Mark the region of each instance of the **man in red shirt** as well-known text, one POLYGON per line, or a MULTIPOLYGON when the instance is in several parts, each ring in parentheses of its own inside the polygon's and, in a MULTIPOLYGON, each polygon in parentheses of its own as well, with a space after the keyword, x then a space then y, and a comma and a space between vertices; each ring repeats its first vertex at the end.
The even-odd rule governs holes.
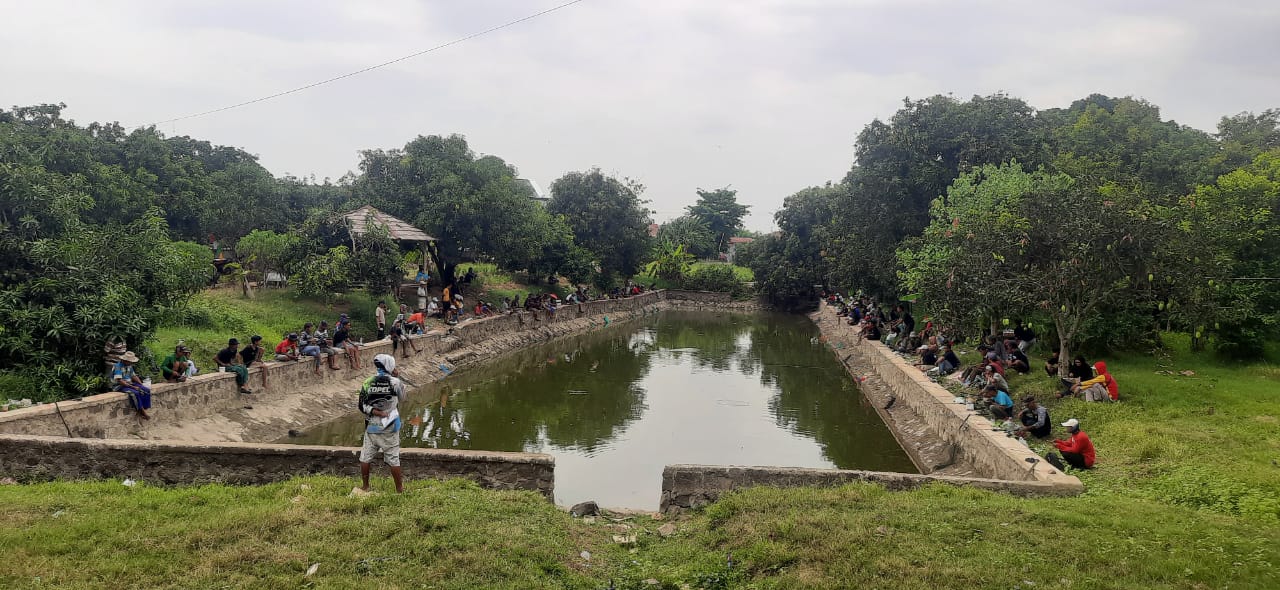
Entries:
MULTIPOLYGON (((1064 440, 1054 440, 1053 444, 1061 453, 1064 460, 1073 467, 1079 469, 1087 469, 1092 468, 1095 462, 1095 449, 1087 434, 1080 430, 1078 419, 1072 418, 1062 424, 1068 431, 1069 438, 1064 440)), ((1059 463, 1056 467, 1063 468, 1059 463)), ((1050 459, 1051 464, 1056 462, 1050 459)))

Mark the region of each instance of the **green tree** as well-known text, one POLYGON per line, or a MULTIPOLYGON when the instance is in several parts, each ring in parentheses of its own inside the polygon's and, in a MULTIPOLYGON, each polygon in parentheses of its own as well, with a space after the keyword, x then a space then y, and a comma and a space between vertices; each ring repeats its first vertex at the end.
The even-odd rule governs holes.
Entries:
POLYGON ((690 214, 679 217, 660 226, 657 237, 657 241, 683 246, 687 252, 698 258, 709 258, 717 252, 717 243, 715 235, 704 221, 696 216, 690 214))
POLYGON ((1280 324, 1280 291, 1275 288, 1274 279, 1280 276, 1280 148, 1259 155, 1251 164, 1222 176, 1214 184, 1202 186, 1182 199, 1174 211, 1179 215, 1176 233, 1170 241, 1171 249, 1164 258, 1178 264, 1167 272, 1175 278, 1169 301, 1181 301, 1176 313, 1198 344, 1205 333, 1216 332, 1218 349, 1235 357, 1260 358, 1265 352, 1265 342, 1275 336, 1280 324))
POLYGON ((1073 181, 1068 176, 1041 171, 1026 173, 1016 162, 1001 166, 987 165, 961 176, 948 188, 946 197, 935 199, 931 208, 931 223, 918 238, 908 239, 897 253, 902 269, 900 276, 904 290, 920 296, 917 301, 941 320, 952 324, 952 328, 982 325, 1013 312, 1024 310, 1034 302, 1028 298, 1026 248, 1037 220, 1027 216, 1031 209, 1026 202, 1053 197, 1069 189, 1073 181))
POLYGON ((845 192, 837 196, 826 246, 831 254, 845 263, 833 268, 833 279, 838 283, 885 295, 897 292, 896 260, 894 253, 904 239, 919 234, 929 222, 929 206, 960 173, 978 165, 1003 163, 1015 158, 1031 168, 1045 162, 1044 123, 1036 117, 1034 109, 1020 99, 998 94, 985 97, 976 96, 966 102, 940 95, 916 101, 908 101, 886 122, 875 120, 857 135, 854 165, 844 180, 845 192))
POLYGON ((639 184, 605 175, 598 168, 584 172, 569 172, 551 184, 552 197, 546 210, 554 215, 563 216, 573 231, 575 242, 592 253, 600 269, 599 283, 603 286, 619 277, 629 277, 636 274, 649 248, 648 226, 650 222, 649 212, 640 197, 644 187, 639 184))
POLYGON ((728 238, 733 236, 736 231, 742 228, 743 220, 749 211, 749 207, 738 203, 736 197, 737 191, 727 187, 709 191, 697 189, 698 200, 695 204, 687 207, 689 214, 704 224, 714 237, 714 254, 726 251, 728 238))
POLYGON ((275 271, 282 272, 286 269, 287 256, 296 247, 301 238, 295 233, 279 233, 267 230, 254 230, 238 241, 235 247, 236 254, 252 270, 257 273, 259 277, 264 277, 267 271, 275 271))
POLYGON ((777 306, 783 309, 800 309, 812 305, 816 298, 814 285, 829 285, 829 272, 827 245, 829 241, 826 232, 830 226, 835 199, 844 192, 845 186, 829 184, 823 187, 812 187, 798 192, 784 200, 784 207, 774 215, 780 232, 761 239, 758 254, 750 267, 762 292, 777 306))
POLYGON ((417 137, 398 150, 369 150, 362 152, 361 173, 353 182, 354 202, 372 204, 423 229, 438 240, 432 244, 430 252, 445 282, 453 282, 458 262, 481 255, 494 256, 502 266, 529 264, 541 253, 547 224, 539 221, 536 201, 530 198, 529 189, 516 181, 517 170, 495 156, 476 157, 461 135, 417 137))
POLYGON ((1132 294, 1139 281, 1156 281, 1153 266, 1163 251, 1161 223, 1148 197, 1138 189, 1110 182, 1091 182, 1043 172, 1026 173, 1016 163, 999 166, 985 166, 956 180, 945 198, 936 200, 931 211, 931 223, 920 239, 901 252, 907 286, 927 291, 930 311, 940 310, 960 318, 999 311, 1038 308, 1052 318, 1063 358, 1069 358, 1078 347, 1086 322, 1104 311, 1107 304, 1132 294))

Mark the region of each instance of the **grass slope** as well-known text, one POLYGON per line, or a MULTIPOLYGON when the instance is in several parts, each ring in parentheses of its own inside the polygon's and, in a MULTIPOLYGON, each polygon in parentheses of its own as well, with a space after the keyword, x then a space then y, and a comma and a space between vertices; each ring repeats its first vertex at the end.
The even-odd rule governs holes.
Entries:
MULTIPOLYGON (((613 578, 619 588, 1188 588, 1280 588, 1280 369, 1271 363, 1226 364, 1208 353, 1173 352, 1163 358, 1128 354, 1106 359, 1121 386, 1121 404, 1050 403, 1055 423, 1077 416, 1099 449, 1099 468, 1079 474, 1088 491, 1076 498, 1021 499, 995 493, 938 486, 907 493, 891 493, 868 483, 829 489, 755 489, 733 494, 702 512, 676 521, 680 531, 666 539, 656 533, 661 522, 640 516, 624 522, 574 520, 531 493, 486 493, 465 482, 414 482, 405 497, 347 498, 352 481, 314 477, 262 487, 129 488, 113 482, 0 486, 1 587, 269 587, 603 588, 613 578), (613 544, 613 534, 638 534, 635 548, 613 544), (313 577, 303 575, 311 563, 322 564, 313 577)), ((332 308, 300 306, 287 317, 266 297, 247 320, 289 322, 337 315, 332 308)), ((1011 379, 1015 393, 1050 393, 1055 380, 1036 372, 1011 379)), ((1171 349, 1186 350, 1186 341, 1171 340, 1171 349)))

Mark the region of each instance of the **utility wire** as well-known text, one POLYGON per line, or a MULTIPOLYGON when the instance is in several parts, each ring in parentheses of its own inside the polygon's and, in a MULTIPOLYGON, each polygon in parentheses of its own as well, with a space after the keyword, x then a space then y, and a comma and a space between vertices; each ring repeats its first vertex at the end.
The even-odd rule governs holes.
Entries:
POLYGON ((337 81, 352 77, 377 69, 411 59, 516 25, 577 4, 586 0, 572 0, 545 10, 444 43, 424 50, 354 71, 281 92, 210 110, 155 122, 145 125, 139 125, 129 129, 147 126, 154 126, 206 116, 266 101, 307 90, 337 81))

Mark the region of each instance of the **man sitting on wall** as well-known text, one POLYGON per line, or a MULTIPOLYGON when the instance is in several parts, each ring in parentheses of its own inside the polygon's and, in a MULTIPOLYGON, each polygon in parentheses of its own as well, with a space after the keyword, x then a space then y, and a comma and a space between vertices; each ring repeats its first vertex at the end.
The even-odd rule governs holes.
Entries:
POLYGON ((280 362, 295 361, 300 359, 300 354, 298 346, 298 342, 299 338, 297 333, 291 333, 275 347, 275 361, 280 362))
POLYGON ((151 419, 146 410, 151 409, 151 390, 136 373, 134 366, 139 360, 135 353, 127 350, 113 366, 112 375, 113 389, 118 392, 125 392, 134 408, 142 419, 151 419))
POLYGON ((184 345, 177 345, 173 353, 164 357, 160 364, 162 375, 165 381, 173 383, 178 382, 185 382, 188 377, 188 372, 191 366, 189 357, 190 353, 190 349, 184 345))
POLYGON ((240 392, 246 394, 251 394, 252 390, 248 389, 246 386, 248 379, 248 369, 239 363, 238 349, 239 343, 235 337, 228 340, 228 346, 217 353, 214 358, 215 362, 220 369, 235 374, 235 380, 240 392))

